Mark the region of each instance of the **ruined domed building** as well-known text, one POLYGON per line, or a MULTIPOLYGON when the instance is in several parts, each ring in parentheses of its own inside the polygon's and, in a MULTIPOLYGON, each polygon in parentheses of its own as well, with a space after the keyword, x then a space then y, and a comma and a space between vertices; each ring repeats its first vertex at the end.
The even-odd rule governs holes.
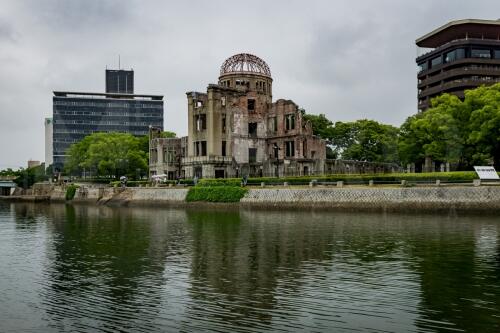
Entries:
POLYGON ((198 92, 188 92, 188 139, 156 139, 152 132, 151 170, 152 174, 166 174, 168 178, 183 177, 190 178, 196 176, 200 178, 252 176, 300 175, 321 172, 326 158, 325 141, 313 135, 310 123, 304 121, 298 107, 293 101, 280 99, 273 103, 272 96, 273 81, 269 66, 261 59, 254 55, 244 53, 231 56, 222 64, 218 84, 209 84, 206 93, 198 92))
POLYGON ((281 99, 274 102, 272 98, 273 84, 270 68, 262 59, 250 54, 242 53, 230 57, 222 64, 218 84, 209 84, 206 93, 198 92, 188 92, 188 137, 168 139, 159 137, 159 131, 152 129, 150 139, 150 175, 166 174, 169 179, 198 177, 208 178, 252 176, 281 176, 319 174, 327 172, 343 172, 334 160, 326 161, 326 148, 325 141, 313 135, 311 124, 304 120, 298 107, 293 101, 281 99))

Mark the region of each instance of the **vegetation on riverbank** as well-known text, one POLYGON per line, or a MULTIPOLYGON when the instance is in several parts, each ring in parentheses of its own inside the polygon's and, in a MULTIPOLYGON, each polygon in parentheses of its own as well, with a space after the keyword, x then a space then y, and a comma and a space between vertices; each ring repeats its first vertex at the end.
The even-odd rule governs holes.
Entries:
POLYGON ((73 200, 74 196, 75 198, 76 191, 79 187, 79 186, 72 184, 68 186, 66 190, 65 199, 68 201, 73 200))
POLYGON ((195 186, 190 188, 188 193, 186 197, 186 201, 189 202, 201 201, 208 202, 239 202, 244 196, 248 189, 242 187, 230 186, 195 186))
POLYGON ((432 99, 430 108, 424 112, 418 113, 408 118, 399 128, 372 120, 363 119, 350 122, 332 122, 324 114, 316 115, 304 113, 304 118, 311 122, 314 134, 328 141, 328 158, 351 159, 372 162, 382 162, 397 163, 404 166, 409 163, 414 163, 418 166, 422 165, 427 157, 437 162, 448 162, 459 170, 472 170, 473 165, 500 165, 500 125, 500 83, 465 91, 465 97, 463 101, 451 94, 443 94, 432 99))
POLYGON ((18 170, 14 170, 10 168, 4 170, 0 170, 0 177, 13 178, 13 181, 20 187, 24 189, 30 188, 34 183, 48 180, 48 177, 45 172, 43 165, 39 165, 31 168, 25 168, 27 169, 22 168, 18 170))
MULTIPOLYGON (((462 171, 460 172, 419 173, 402 173, 380 174, 336 174, 321 176, 310 176, 278 177, 270 177, 248 178, 247 185, 260 185, 261 183, 270 184, 282 184, 286 182, 290 185, 305 185, 314 180, 320 183, 327 183, 341 181, 348 183, 357 184, 364 183, 368 184, 370 180, 381 183, 398 183, 404 180, 412 182, 434 182, 437 180, 444 182, 453 182, 457 183, 466 182, 471 182, 478 177, 476 173, 472 171, 462 171)), ((241 178, 222 178, 220 179, 200 179, 196 187, 239 187, 241 183, 241 178)))

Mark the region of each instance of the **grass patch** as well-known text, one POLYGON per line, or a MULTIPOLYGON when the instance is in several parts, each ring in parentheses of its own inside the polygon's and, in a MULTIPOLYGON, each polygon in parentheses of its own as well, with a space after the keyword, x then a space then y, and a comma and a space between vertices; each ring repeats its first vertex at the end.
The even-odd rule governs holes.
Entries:
POLYGON ((239 202, 243 197, 248 190, 245 188, 233 186, 196 186, 190 188, 186 198, 186 202, 206 201, 204 202, 239 202))

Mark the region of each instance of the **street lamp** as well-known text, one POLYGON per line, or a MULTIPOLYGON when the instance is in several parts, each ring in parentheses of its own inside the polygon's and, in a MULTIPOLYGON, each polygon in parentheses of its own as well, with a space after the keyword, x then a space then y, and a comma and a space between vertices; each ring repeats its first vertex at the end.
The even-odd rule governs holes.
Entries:
POLYGON ((280 147, 275 143, 273 144, 274 156, 277 160, 277 170, 276 175, 278 179, 279 177, 279 153, 280 147))

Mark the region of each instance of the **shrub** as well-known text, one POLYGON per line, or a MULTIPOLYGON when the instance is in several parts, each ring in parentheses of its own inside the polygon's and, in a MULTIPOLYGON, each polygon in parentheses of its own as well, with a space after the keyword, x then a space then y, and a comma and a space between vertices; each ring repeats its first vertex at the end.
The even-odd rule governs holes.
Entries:
POLYGON ((474 179, 478 178, 476 173, 473 171, 467 171, 463 172, 447 172, 425 173, 403 173, 381 174, 336 174, 321 176, 302 176, 273 178, 269 177, 263 178, 252 178, 248 179, 248 185, 256 185, 264 182, 267 184, 282 184, 283 182, 287 182, 292 185, 306 184, 313 180, 317 180, 319 183, 324 182, 332 182, 343 181, 346 183, 368 183, 369 180, 373 180, 376 182, 399 182, 403 180, 419 182, 433 182, 437 179, 450 182, 470 182, 474 179))
POLYGON ((66 200, 69 201, 73 199, 76 193, 76 191, 79 186, 72 184, 67 187, 65 197, 66 200))
POLYGON ((209 179, 203 178, 205 179, 200 179, 197 184, 198 187, 220 186, 228 186, 239 187, 241 184, 241 179, 237 178, 223 178, 209 179))
MULTIPOLYGON (((144 186, 150 183, 148 182, 150 181, 127 181, 126 186, 129 187, 135 187, 144 186)), ((114 182, 110 182, 110 185, 114 187, 120 187, 121 185, 121 181, 112 181, 114 182)))
POLYGON ((144 186, 150 183, 148 182, 150 181, 127 181, 126 185, 128 186, 126 187, 137 187, 144 186))
POLYGON ((248 189, 234 186, 196 186, 190 188, 186 197, 186 201, 191 202, 197 201, 216 202, 239 202, 242 197, 244 196, 248 189))

